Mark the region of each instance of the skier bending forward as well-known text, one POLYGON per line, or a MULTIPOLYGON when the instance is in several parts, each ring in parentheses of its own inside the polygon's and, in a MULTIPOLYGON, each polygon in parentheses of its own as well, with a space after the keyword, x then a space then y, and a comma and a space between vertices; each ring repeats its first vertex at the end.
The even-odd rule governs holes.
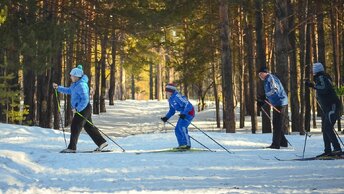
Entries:
POLYGON ((167 84, 165 89, 169 104, 169 110, 165 117, 160 118, 163 122, 167 122, 169 118, 170 118, 174 115, 176 111, 180 111, 179 119, 175 128, 175 133, 178 143, 179 146, 174 149, 183 149, 187 150, 191 148, 190 136, 188 134, 188 127, 190 124, 195 115, 195 113, 193 105, 188 101, 186 97, 181 95, 177 90, 175 85, 173 84, 167 84))

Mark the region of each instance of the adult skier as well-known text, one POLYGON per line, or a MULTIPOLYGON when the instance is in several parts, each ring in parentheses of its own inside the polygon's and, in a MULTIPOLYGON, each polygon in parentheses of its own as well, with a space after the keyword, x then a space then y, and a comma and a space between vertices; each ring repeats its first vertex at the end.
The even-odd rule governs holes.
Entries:
POLYGON ((190 124, 195 115, 194 106, 190 103, 186 97, 181 95, 177 90, 176 85, 170 83, 166 85, 165 89, 169 104, 169 110, 166 116, 165 116, 160 119, 164 122, 166 122, 175 114, 176 110, 180 112, 179 117, 177 124, 175 128, 175 133, 178 143, 179 146, 174 149, 187 150, 191 148, 190 136, 188 134, 188 127, 190 124))
POLYGON ((306 86, 312 88, 316 90, 316 98, 321 110, 322 127, 323 139, 325 148, 323 153, 317 156, 318 157, 327 156, 342 155, 342 150, 337 138, 334 130, 334 126, 337 120, 341 117, 342 111, 342 104, 335 91, 332 84, 332 80, 330 76, 325 73, 323 65, 320 63, 313 63, 313 79, 314 83, 307 81, 305 83, 306 86), (331 145, 334 147, 332 152, 331 145))
POLYGON ((92 110, 90 102, 89 97, 88 76, 83 73, 82 66, 78 64, 78 67, 72 69, 70 73, 70 77, 73 83, 68 87, 59 86, 55 83, 53 83, 53 88, 59 90, 57 91, 66 94, 71 95, 71 105, 74 116, 72 120, 70 142, 67 148, 61 151, 61 153, 75 153, 77 148, 77 144, 78 138, 83 127, 88 134, 92 139, 98 147, 94 151, 100 151, 108 145, 105 139, 101 135, 98 129, 93 126, 78 114, 79 113, 88 120, 92 122, 91 118, 92 110))
POLYGON ((284 134, 283 129, 284 118, 283 114, 288 104, 288 98, 285 92, 282 84, 278 78, 274 75, 270 73, 266 67, 261 67, 259 71, 259 78, 264 82, 264 86, 265 96, 258 98, 258 104, 261 108, 267 101, 274 106, 273 111, 273 133, 272 144, 266 148, 275 149, 280 149, 280 147, 288 147, 288 142, 284 134))

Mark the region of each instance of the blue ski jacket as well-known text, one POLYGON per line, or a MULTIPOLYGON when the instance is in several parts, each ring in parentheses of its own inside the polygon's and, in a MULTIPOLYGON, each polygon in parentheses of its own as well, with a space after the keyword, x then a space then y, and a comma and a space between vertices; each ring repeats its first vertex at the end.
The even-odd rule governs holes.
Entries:
POLYGON ((176 111, 178 111, 182 114, 185 114, 187 119, 187 120, 191 120, 194 116, 195 114, 193 105, 188 101, 186 97, 181 95, 179 92, 175 91, 168 100, 169 104, 169 111, 166 115, 166 116, 168 119, 174 115, 176 111))
POLYGON ((264 86, 265 94, 270 103, 274 106, 284 106, 288 104, 288 99, 287 94, 286 94, 282 84, 279 79, 275 76, 271 74, 268 74, 264 81, 264 86))
POLYGON ((58 92, 60 92, 66 94, 71 95, 71 105, 72 109, 76 109, 79 113, 80 112, 86 108, 86 107, 89 103, 89 94, 88 79, 87 75, 83 75, 77 82, 71 84, 70 87, 68 87, 58 86, 58 92))

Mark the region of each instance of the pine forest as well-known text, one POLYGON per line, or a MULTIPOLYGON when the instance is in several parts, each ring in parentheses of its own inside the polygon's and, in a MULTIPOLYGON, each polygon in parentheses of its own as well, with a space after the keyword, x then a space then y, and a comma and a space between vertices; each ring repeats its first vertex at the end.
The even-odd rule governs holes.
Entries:
MULTIPOLYGON (((305 86, 304 82, 313 80, 312 67, 313 63, 320 62, 331 77, 338 95, 342 96, 344 79, 344 1, 340 0, 139 0, 0 0, 0 122, 7 123, 38 126, 46 128, 60 128, 62 116, 65 127, 69 125, 73 117, 69 97, 56 92, 53 87, 53 83, 65 86, 71 85, 70 70, 82 64, 84 73, 88 76, 93 114, 106 112, 106 105, 114 105, 117 100, 166 100, 165 87, 166 83, 175 83, 181 93, 189 98, 197 101, 196 111, 203 111, 209 101, 216 103, 216 127, 225 129, 226 133, 235 133, 236 129, 245 127, 245 116, 250 119, 252 134, 261 129, 263 133, 271 133, 271 106, 257 106, 257 99, 264 94, 263 83, 258 76, 258 69, 265 67, 279 78, 288 96, 288 108, 282 114, 286 117, 284 127, 286 133, 296 132, 304 134, 316 125, 315 118, 321 114, 316 100, 314 91, 305 86), (262 128, 258 127, 258 117, 262 117, 262 128)), ((340 120, 336 129, 341 130, 340 120)))

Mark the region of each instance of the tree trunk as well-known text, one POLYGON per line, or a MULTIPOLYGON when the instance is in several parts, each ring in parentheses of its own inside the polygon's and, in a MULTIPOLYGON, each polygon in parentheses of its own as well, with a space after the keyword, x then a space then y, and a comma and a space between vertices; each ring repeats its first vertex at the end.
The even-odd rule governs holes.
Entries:
POLYGON ((111 51, 112 57, 112 62, 110 68, 110 86, 108 91, 109 99, 109 105, 114 105, 115 88, 116 84, 116 43, 117 45, 116 40, 117 40, 115 31, 113 31, 112 36, 112 41, 111 39, 112 46, 111 44, 112 53, 111 51))
MULTIPOLYGON (((305 54, 306 36, 305 35, 307 26, 305 21, 304 23, 306 16, 303 14, 299 14, 299 21, 304 21, 299 26, 299 31, 300 51, 300 73, 301 77, 300 79, 300 83, 304 83, 305 79, 305 66, 306 61, 305 58, 305 54)), ((306 95, 305 97, 306 91, 306 87, 304 87, 304 84, 300 84, 300 103, 301 101, 300 108, 300 117, 299 122, 300 120, 300 133, 301 135, 305 133, 305 105, 306 95)), ((308 0, 304 0, 306 1, 299 1, 298 4, 298 11, 299 13, 303 13, 305 10, 307 16, 308 8, 308 0)))
MULTIPOLYGON (((210 47, 210 51, 211 61, 210 63, 212 70, 211 74, 212 73, 213 91, 214 98, 215 104, 216 124, 217 128, 220 128, 221 127, 220 120, 220 113, 218 87, 217 73, 216 60, 215 56, 216 54, 216 48, 214 47, 210 47)), ((210 13, 214 13, 217 11, 213 9, 216 8, 213 3, 213 1, 209 0, 209 11, 210 13)), ((214 21, 210 18, 209 19, 210 26, 209 29, 210 31, 214 31, 214 24, 213 26, 214 21)), ((217 35, 213 35, 211 38, 211 45, 214 45, 215 43, 215 36, 217 35)))
MULTIPOLYGON (((212 56, 213 62, 211 62, 212 70, 212 80, 214 84, 213 89, 215 103, 216 113, 216 124, 217 128, 220 128, 220 115, 219 108, 220 110, 219 103, 219 98, 218 94, 217 81, 216 77, 217 73, 215 64, 215 60, 214 56, 215 52, 213 51, 211 52, 212 56)), ((212 41, 214 41, 213 38, 212 41)))
POLYGON ((101 90, 100 99, 100 112, 106 112, 105 100, 106 96, 106 57, 106 47, 108 40, 108 36, 106 32, 105 33, 101 41, 101 78, 101 85, 100 92, 101 90))
POLYGON ((125 70, 123 66, 124 64, 124 59, 123 52, 120 56, 121 59, 119 60, 121 61, 120 64, 120 100, 124 100, 126 99, 125 94, 126 93, 125 88, 125 70))
MULTIPOLYGON (((299 87, 298 80, 298 73, 297 64, 296 39, 296 35, 295 30, 292 30, 289 34, 289 38, 291 49, 290 47, 291 51, 289 54, 290 72, 290 98, 291 118, 292 122, 291 124, 292 132, 302 132, 299 121, 300 116, 299 111, 299 105, 298 90, 292 88, 297 88, 299 87)), ((293 6, 290 1, 290 0, 288 0, 289 20, 289 29, 293 29, 294 27, 294 19, 295 21, 294 10, 293 6)))
MULTIPOLYGON (((312 47, 313 42, 312 37, 312 26, 309 22, 307 25, 306 32, 305 37, 306 35, 306 45, 305 60, 305 64, 311 64, 313 59, 312 54, 313 54, 312 47)), ((310 89, 307 87, 305 87, 305 131, 310 131, 311 112, 310 95, 310 89)), ((311 68, 310 65, 306 65, 305 70, 305 79, 308 80, 310 79, 311 68)), ((312 13, 308 12, 307 16, 310 16, 311 14, 312 13)))
POLYGON ((325 69, 326 69, 326 65, 325 48, 325 39, 324 26, 323 21, 324 23, 324 11, 322 7, 323 2, 318 2, 320 3, 316 3, 317 13, 317 22, 318 46, 318 62, 322 63, 325 69))
MULTIPOLYGON (((275 27, 276 28, 275 35, 276 59, 276 71, 279 78, 287 94, 289 93, 288 80, 288 70, 289 72, 288 63, 288 53, 290 49, 289 37, 288 36, 289 31, 288 16, 288 0, 276 0, 276 20, 275 27)), ((284 118, 283 129, 284 133, 289 133, 288 108, 286 108, 286 112, 282 113, 284 118)))
POLYGON ((162 66, 159 62, 156 66, 156 98, 159 102, 162 98, 162 66))
POLYGON ((135 92, 136 94, 135 87, 135 78, 133 72, 131 75, 131 99, 134 100, 135 100, 135 92))
MULTIPOLYGON (((6 109, 4 105, 3 106, 1 102, 0 104, 0 122, 1 122, 5 123, 6 121, 6 116, 4 114, 4 110, 6 109)), ((0 48, 0 64, 4 64, 5 54, 5 50, 4 48, 0 48)), ((5 68, 0 66, 0 75, 3 75, 5 70, 3 69, 5 68)))
POLYGON ((231 61, 231 53, 229 41, 230 39, 229 25, 228 12, 228 0, 220 0, 220 9, 219 7, 220 15, 220 37, 222 50, 221 51, 221 61, 223 70, 222 73, 224 99, 225 103, 224 108, 225 116, 224 118, 226 130, 227 133, 235 133, 235 120, 234 107, 233 92, 232 69, 233 67, 231 61))
POLYGON ((30 68, 32 62, 32 58, 29 56, 24 56, 24 74, 23 78, 24 82, 23 81, 24 91, 24 105, 28 105, 29 113, 26 117, 24 124, 32 126, 35 125, 35 121, 36 113, 35 115, 36 109, 36 107, 34 97, 35 92, 36 88, 35 87, 35 83, 36 79, 34 71, 32 68, 30 68))
MULTIPOLYGON (((314 62, 318 61, 317 52, 318 54, 317 49, 316 39, 315 28, 315 22, 313 22, 311 23, 313 31, 311 32, 312 40, 314 41, 312 45, 312 54, 313 58, 311 63, 314 62)), ((312 113, 311 117, 312 115, 312 124, 313 128, 317 128, 316 121, 316 109, 317 105, 315 97, 315 91, 313 90, 311 90, 311 95, 310 93, 311 99, 311 107, 313 115, 312 113)))
POLYGON ((215 102, 216 114, 216 124, 217 128, 220 128, 221 127, 220 122, 220 105, 219 100, 220 102, 219 98, 217 86, 217 82, 215 82, 214 85, 214 98, 215 102))
POLYGON ((247 99, 247 104, 248 102, 251 110, 252 110, 251 115, 251 130, 253 134, 256 133, 257 127, 258 129, 257 116, 257 107, 255 101, 256 95, 257 97, 256 82, 256 70, 254 62, 253 49, 254 45, 253 44, 253 37, 252 33, 253 31, 253 27, 251 22, 253 21, 253 13, 251 12, 252 8, 252 2, 253 1, 249 0, 244 2, 244 9, 246 13, 244 22, 245 26, 245 30, 244 28, 245 33, 244 40, 246 47, 246 59, 249 72, 249 84, 250 94, 251 98, 247 99))
POLYGON ((93 32, 88 28, 86 29, 86 33, 87 31, 85 39, 86 45, 86 54, 87 62, 84 64, 88 64, 83 67, 84 71, 84 75, 85 74, 88 76, 89 80, 88 85, 89 83, 90 91, 90 95, 92 99, 93 97, 93 92, 91 86, 93 85, 92 80, 92 70, 91 72, 92 66, 92 57, 94 56, 92 52, 92 43, 93 39, 92 36, 93 32))
POLYGON ((244 32, 242 26, 243 15, 241 6, 240 6, 237 11, 237 12, 239 16, 238 29, 238 40, 239 44, 236 50, 238 50, 238 58, 237 62, 239 65, 239 72, 240 70, 239 76, 240 82, 239 87, 240 95, 239 93, 240 109, 240 116, 239 121, 240 119, 239 127, 244 129, 245 125, 245 118, 247 110, 246 107, 246 93, 247 89, 246 88, 245 81, 246 73, 245 75, 246 68, 245 64, 244 49, 245 48, 244 43, 244 32))
POLYGON ((51 128, 51 93, 52 95, 51 88, 51 70, 48 69, 40 75, 38 76, 37 81, 37 110, 38 110, 37 114, 39 122, 39 126, 43 128, 51 128))
MULTIPOLYGON (((339 5, 338 0, 333 0, 335 1, 331 1, 331 8, 332 10, 330 15, 331 17, 331 31, 333 50, 333 64, 334 68, 335 80, 336 87, 340 87, 341 81, 340 58, 340 53, 339 42, 340 44, 339 37, 339 26, 338 21, 339 17, 338 15, 337 8, 339 5)), ((341 131, 341 123, 339 118, 337 122, 338 130, 341 131)))
MULTIPOLYGON (((56 64, 52 69, 52 82, 57 84, 60 85, 61 85, 62 72, 62 46, 60 43, 56 58, 56 64)), ((54 129, 58 129, 64 126, 60 126, 61 121, 59 121, 63 118, 61 118, 61 114, 58 112, 61 111, 58 106, 60 103, 60 99, 58 95, 57 97, 54 90, 53 100, 54 118, 54 129), (59 104, 57 104, 58 102, 59 104)))
POLYGON ((153 66, 152 62, 150 62, 149 67, 149 99, 152 100, 154 99, 154 92, 153 87, 154 89, 154 79, 153 70, 153 66))
POLYGON ((95 85, 93 87, 94 94, 93 99, 93 114, 99 114, 100 112, 100 96, 99 92, 100 80, 100 61, 98 61, 98 56, 97 58, 98 52, 98 48, 97 50, 98 42, 97 36, 96 34, 95 43, 95 85))
MULTIPOLYGON (((255 0, 256 13, 255 14, 255 19, 256 27, 255 25, 256 35, 256 50, 257 48, 256 67, 258 68, 263 67, 267 67, 266 60, 266 52, 265 48, 266 46, 264 32, 264 28, 262 11, 263 11, 262 7, 262 3, 261 0, 255 0)), ((264 111, 266 111, 261 113, 262 119, 262 133, 270 133, 272 132, 271 123, 270 117, 271 117, 270 111, 270 107, 268 106, 263 106, 264 110, 264 111)), ((257 87, 259 92, 258 92, 257 96, 261 96, 264 95, 264 90, 262 82, 257 82, 259 83, 257 87)))

